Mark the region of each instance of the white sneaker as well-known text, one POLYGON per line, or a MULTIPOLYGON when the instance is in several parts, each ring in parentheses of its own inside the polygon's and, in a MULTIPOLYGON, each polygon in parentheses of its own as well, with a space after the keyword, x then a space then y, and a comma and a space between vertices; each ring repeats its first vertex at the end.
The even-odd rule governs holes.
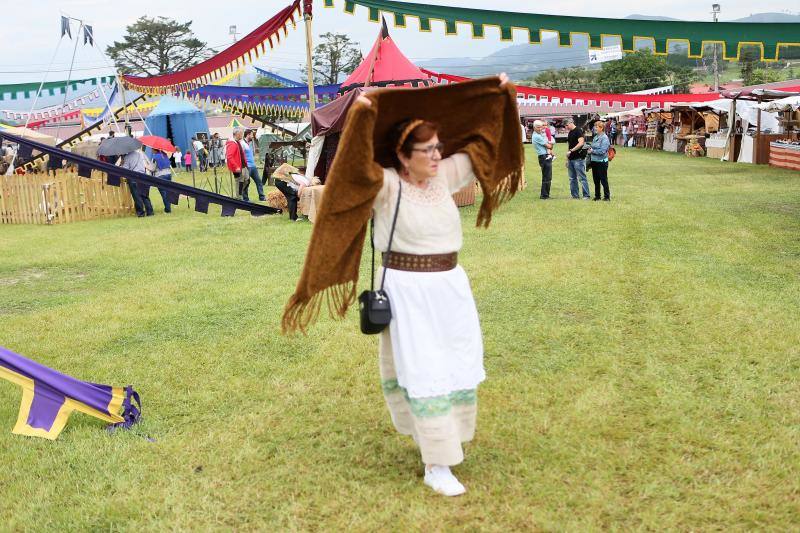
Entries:
POLYGON ((448 466, 433 465, 430 469, 425 468, 424 483, 430 487, 436 492, 446 496, 457 496, 465 493, 466 489, 451 472, 448 466))

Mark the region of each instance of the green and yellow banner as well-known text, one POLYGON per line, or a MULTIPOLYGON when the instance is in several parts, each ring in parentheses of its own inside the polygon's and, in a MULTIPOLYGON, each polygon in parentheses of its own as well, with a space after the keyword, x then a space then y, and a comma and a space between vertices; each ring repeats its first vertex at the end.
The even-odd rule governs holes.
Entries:
MULTIPOLYGON (((605 39, 620 39, 624 51, 631 52, 636 50, 637 41, 651 41, 657 55, 667 55, 671 43, 688 43, 689 58, 701 58, 706 44, 722 43, 724 60, 738 60, 744 46, 754 46, 760 48, 762 61, 776 61, 782 52, 792 46, 800 46, 800 23, 762 23, 706 22, 594 18, 510 12, 411 3, 389 0, 341 0, 347 13, 354 14, 357 6, 366 7, 370 21, 379 21, 381 14, 393 15, 396 27, 405 27, 409 18, 418 18, 420 31, 432 31, 431 21, 444 22, 446 35, 457 35, 459 25, 468 26, 474 38, 483 38, 487 27, 498 27, 502 40, 512 40, 514 30, 525 32, 531 44, 541 43, 543 32, 557 32, 561 46, 572 47, 574 35, 587 35, 591 49, 601 49, 605 39)), ((334 7, 334 0, 324 0, 326 7, 334 7)))
POLYGON ((13 100, 34 98, 41 87, 41 91, 40 95, 46 95, 53 96, 57 94, 65 94, 68 90, 77 91, 79 87, 86 85, 95 86, 102 84, 109 84, 115 80, 115 76, 98 77, 66 81, 68 80, 46 82, 42 84, 41 82, 35 82, 12 84, 4 84, 0 85, 0 100, 13 100))

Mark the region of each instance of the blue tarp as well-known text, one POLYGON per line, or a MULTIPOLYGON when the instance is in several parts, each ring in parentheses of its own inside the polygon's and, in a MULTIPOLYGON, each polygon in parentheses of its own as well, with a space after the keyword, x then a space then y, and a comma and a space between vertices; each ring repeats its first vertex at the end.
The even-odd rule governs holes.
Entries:
MULTIPOLYGON (((188 101, 169 96, 163 96, 158 106, 153 109, 145 120, 148 130, 154 135, 170 139, 174 145, 180 149, 182 153, 191 148, 191 138, 198 133, 203 132, 210 136, 208 124, 204 113, 188 101)), ((191 164, 196 167, 198 162, 194 156, 191 164)))

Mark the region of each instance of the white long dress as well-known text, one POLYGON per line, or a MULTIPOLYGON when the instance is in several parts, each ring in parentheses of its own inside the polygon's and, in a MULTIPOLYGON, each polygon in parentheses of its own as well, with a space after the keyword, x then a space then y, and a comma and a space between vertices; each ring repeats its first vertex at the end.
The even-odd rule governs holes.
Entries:
MULTIPOLYGON (((389 327, 380 336, 379 364, 384 394, 394 425, 400 433, 412 436, 419 446, 424 464, 456 465, 464 459, 462 444, 474 437, 477 411, 477 385, 485 379, 483 363, 483 345, 477 311, 466 274, 460 265, 448 272, 411 272, 388 269, 385 285, 392 306, 393 318, 389 327)), ((451 195, 474 180, 470 159, 464 154, 457 154, 440 162, 439 172, 424 189, 403 182, 401 202, 391 249, 396 252, 423 255, 458 252, 462 245, 461 219, 451 195)), ((375 245, 377 250, 386 251, 401 178, 394 169, 384 169, 384 184, 375 202, 375 245)))

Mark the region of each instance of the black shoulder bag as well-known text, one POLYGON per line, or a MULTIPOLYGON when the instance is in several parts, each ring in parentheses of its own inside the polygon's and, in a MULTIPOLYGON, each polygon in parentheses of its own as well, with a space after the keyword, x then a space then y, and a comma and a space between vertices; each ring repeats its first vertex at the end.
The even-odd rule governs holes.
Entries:
MULTIPOLYGON (((390 323, 392 316, 391 307, 388 296, 384 289, 386 269, 383 270, 380 289, 374 291, 375 257, 374 234, 374 215, 370 221, 370 238, 372 250, 372 258, 371 283, 370 290, 365 290, 359 295, 360 329, 363 334, 377 334, 382 332, 390 323)), ((390 232, 387 254, 391 251, 391 247, 399 210, 402 188, 402 180, 399 180, 399 187, 396 207, 390 232)))

